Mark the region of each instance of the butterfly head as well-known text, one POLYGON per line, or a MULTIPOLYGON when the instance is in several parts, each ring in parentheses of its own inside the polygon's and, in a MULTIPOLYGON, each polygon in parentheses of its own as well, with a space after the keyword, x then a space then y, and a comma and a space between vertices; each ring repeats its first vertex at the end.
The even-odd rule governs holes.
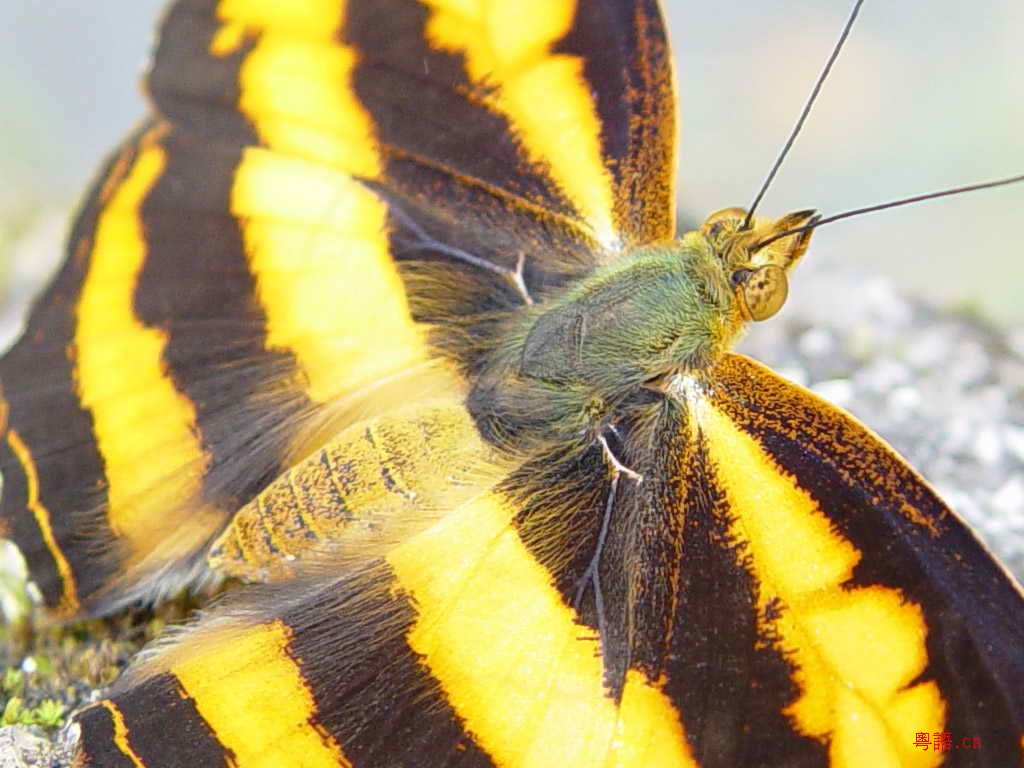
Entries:
POLYGON ((781 309, 788 295, 787 273, 799 260, 808 248, 813 229, 778 238, 781 233, 813 224, 817 217, 816 211, 806 210, 788 214, 776 219, 752 217, 747 225, 747 212, 740 208, 727 208, 711 214, 702 225, 699 232, 708 242, 728 272, 738 307, 745 320, 761 321, 772 317, 781 309))

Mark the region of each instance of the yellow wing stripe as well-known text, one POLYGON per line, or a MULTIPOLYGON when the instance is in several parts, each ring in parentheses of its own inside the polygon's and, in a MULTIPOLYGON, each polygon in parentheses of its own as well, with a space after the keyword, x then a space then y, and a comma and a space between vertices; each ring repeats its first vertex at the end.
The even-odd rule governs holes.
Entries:
POLYGON ((257 282, 257 295, 267 317, 267 347, 292 352, 306 380, 301 382, 311 399, 322 402, 426 358, 425 342, 411 318, 403 285, 389 254, 386 204, 351 176, 372 179, 380 176, 381 161, 372 120, 353 92, 352 77, 358 54, 335 41, 344 17, 345 4, 339 0, 276 3, 265 0, 224 0, 217 8, 225 32, 214 39, 213 54, 229 52, 241 29, 259 32, 240 69, 240 110, 251 120, 265 148, 247 148, 236 171, 231 197, 231 211, 243 224, 244 247, 257 282))
POLYGON ((277 0, 220 0, 216 10, 217 18, 226 25, 235 25, 246 29, 265 30, 276 30, 290 35, 326 39, 339 27, 347 0, 291 0, 285 4, 277 0))
POLYGON ((108 700, 102 700, 98 705, 109 712, 112 723, 113 733, 113 740, 116 747, 123 755, 129 759, 135 768, 148 768, 134 751, 128 741, 128 730, 122 714, 115 704, 108 700))
POLYGON ((346 175, 261 149, 248 149, 236 174, 232 197, 232 212, 244 221, 245 248, 257 283, 257 294, 267 316, 267 346, 292 351, 305 375, 309 396, 320 403, 426 359, 425 345, 419 329, 413 324, 401 280, 389 256, 386 207, 377 197, 346 175))
POLYGON ((357 98, 352 88, 352 74, 358 60, 356 52, 349 47, 332 42, 338 22, 331 20, 324 25, 322 39, 297 39, 270 32, 263 34, 243 63, 239 76, 241 91, 240 110, 253 119, 262 140, 273 149, 344 170, 361 177, 374 178, 380 174, 380 162, 372 119, 357 98))
POLYGON ((170 668, 221 745, 233 753, 239 768, 270 768, 293 764, 300 755, 304 768, 334 768, 351 766, 340 745, 321 727, 315 724, 316 704, 299 668, 287 651, 292 632, 283 622, 276 621, 246 629, 232 636, 226 631, 206 637, 206 642, 191 644, 189 654, 170 668))
POLYGON ((38 470, 28 447, 14 429, 8 429, 6 440, 22 467, 26 478, 27 494, 27 507, 32 513, 46 547, 53 559, 60 577, 62 586, 61 613, 73 614, 77 612, 80 605, 73 573, 67 559, 57 543, 53 533, 50 512, 40 499, 38 470))
POLYGON ((563 603, 548 574, 531 556, 510 524, 515 511, 502 496, 490 494, 468 504, 387 556, 402 589, 411 594, 419 616, 406 639, 444 689, 447 699, 481 747, 502 767, 525 766, 560 768, 606 766, 654 768, 696 766, 689 752, 679 715, 665 694, 642 675, 631 670, 618 707, 605 689, 598 642, 591 631, 576 622, 574 612, 563 603))
POLYGON ((707 440, 711 460, 735 518, 730 533, 746 545, 760 589, 759 606, 764 632, 777 631, 782 645, 794 666, 800 696, 787 712, 801 732, 829 743, 833 768, 860 766, 933 766, 941 763, 941 754, 916 750, 907 736, 917 731, 942 732, 946 709, 935 681, 907 687, 927 667, 927 627, 921 607, 904 601, 899 590, 883 587, 844 588, 862 554, 833 528, 816 503, 751 437, 705 400, 697 408, 699 427, 707 440), (768 604, 781 600, 781 608, 772 612, 768 604), (782 611, 778 619, 770 622, 765 615, 782 611))
POLYGON ((95 436, 107 478, 108 520, 115 534, 127 538, 133 552, 144 553, 153 550, 169 510, 196 497, 208 459, 197 436, 195 406, 174 386, 162 358, 169 336, 164 330, 144 326, 134 313, 135 291, 147 252, 139 207, 167 165, 164 149, 147 139, 127 175, 99 217, 88 270, 80 296, 74 340, 75 375, 80 401, 92 414, 95 436), (179 478, 173 486, 166 482, 169 477, 179 478), (156 497, 155 488, 167 488, 156 497))
POLYGON ((464 55, 470 81, 494 88, 485 98, 492 109, 508 118, 530 161, 546 169, 593 230, 596 240, 611 247, 615 242, 613 182, 603 159, 601 145, 601 122, 583 73, 584 61, 579 57, 553 53, 553 47, 569 32, 577 11, 576 0, 423 0, 433 10, 426 29, 431 46, 464 55))

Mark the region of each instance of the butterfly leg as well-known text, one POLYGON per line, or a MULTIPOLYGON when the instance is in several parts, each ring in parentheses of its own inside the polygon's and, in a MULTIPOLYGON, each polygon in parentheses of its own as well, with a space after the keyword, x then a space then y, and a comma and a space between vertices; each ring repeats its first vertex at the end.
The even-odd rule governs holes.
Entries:
MULTIPOLYGON (((643 481, 643 476, 622 464, 611 449, 608 444, 607 440, 603 434, 599 434, 597 439, 602 447, 603 454, 606 461, 612 470, 614 484, 620 475, 624 475, 631 480, 639 484, 643 481)), ((618 433, 613 424, 608 428, 618 437, 618 433)))
MULTIPOLYGON (((577 582, 573 605, 577 612, 589 586, 593 585, 599 636, 603 647, 606 623, 603 595, 601 586, 599 565, 609 529, 620 480, 623 476, 638 484, 643 481, 643 476, 622 464, 611 449, 605 436, 599 433, 597 439, 602 448, 603 455, 612 473, 601 526, 594 553, 586 569, 577 582)), ((614 425, 610 425, 609 429, 617 435, 614 425)))

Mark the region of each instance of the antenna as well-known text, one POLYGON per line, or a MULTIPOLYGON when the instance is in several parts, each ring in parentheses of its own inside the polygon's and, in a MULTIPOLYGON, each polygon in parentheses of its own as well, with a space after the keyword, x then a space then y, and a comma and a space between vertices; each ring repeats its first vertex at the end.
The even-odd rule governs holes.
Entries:
POLYGON ((1003 179, 973 184, 905 198, 861 208, 855 209, 825 217, 804 226, 784 231, 776 234, 752 247, 750 252, 755 252, 768 245, 782 238, 795 234, 811 231, 822 225, 832 223, 843 219, 887 209, 958 194, 966 193, 1024 182, 1024 174, 1003 179))
POLYGON ((838 41, 817 80, 797 122, 748 211, 741 228, 743 230, 749 229, 754 213, 775 177, 782 163, 792 147, 818 96, 847 38, 858 15, 864 0, 857 0, 838 41))

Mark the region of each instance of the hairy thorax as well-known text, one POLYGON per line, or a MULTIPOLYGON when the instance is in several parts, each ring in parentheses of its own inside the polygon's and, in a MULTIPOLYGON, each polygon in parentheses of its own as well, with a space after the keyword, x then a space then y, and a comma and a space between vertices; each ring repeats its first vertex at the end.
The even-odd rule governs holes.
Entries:
POLYGON ((739 339, 748 320, 764 319, 779 310, 786 295, 786 272, 806 249, 808 237, 794 235, 757 250, 758 242, 810 219, 811 212, 796 213, 775 221, 755 220, 747 230, 740 227, 745 213, 736 208, 712 214, 702 227, 679 240, 635 250, 562 291, 523 316, 506 336, 508 344, 496 351, 470 395, 470 408, 486 433, 500 441, 516 444, 520 435, 563 438, 613 425, 614 412, 629 400, 648 398, 674 373, 698 373, 707 369, 739 339))

